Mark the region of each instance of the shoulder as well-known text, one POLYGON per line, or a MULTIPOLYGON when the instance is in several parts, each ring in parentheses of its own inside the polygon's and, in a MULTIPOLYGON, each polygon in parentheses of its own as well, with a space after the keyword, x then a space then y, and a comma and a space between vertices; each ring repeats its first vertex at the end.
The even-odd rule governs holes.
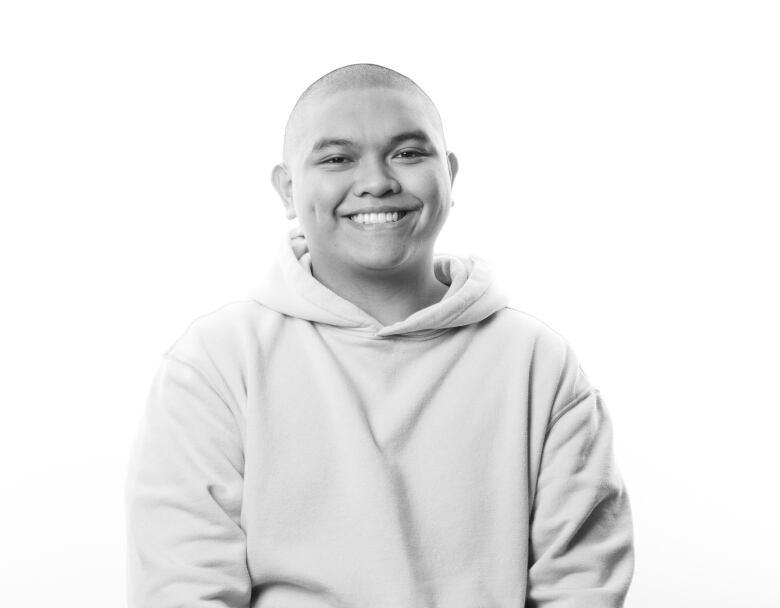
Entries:
POLYGON ((165 352, 166 357, 176 358, 201 368, 224 363, 232 364, 244 361, 256 349, 265 331, 264 327, 277 322, 280 315, 254 300, 248 298, 229 302, 192 320, 184 331, 165 352))
POLYGON ((261 345, 273 331, 268 329, 280 324, 282 316, 250 298, 225 303, 218 308, 196 317, 163 354, 164 360, 173 360, 195 370, 225 399, 239 404, 244 400, 250 372, 257 372, 257 361, 261 345))
POLYGON ((508 306, 497 312, 494 321, 498 336, 502 336, 503 347, 514 354, 514 358, 521 358, 530 365, 536 378, 544 378, 557 388, 557 401, 573 400, 579 395, 587 393, 594 389, 582 369, 578 356, 568 339, 548 324, 535 316, 513 307, 508 306))
POLYGON ((506 306, 495 314, 493 322, 495 329, 505 336, 508 344, 527 345, 532 345, 535 350, 542 350, 550 355, 564 356, 571 348, 565 337, 541 319, 521 310, 510 306, 506 306))

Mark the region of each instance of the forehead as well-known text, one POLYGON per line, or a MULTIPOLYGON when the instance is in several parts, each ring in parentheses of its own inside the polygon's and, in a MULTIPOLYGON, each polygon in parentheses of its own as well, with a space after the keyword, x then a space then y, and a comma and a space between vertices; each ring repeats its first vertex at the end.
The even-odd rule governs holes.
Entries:
POLYGON ((319 92, 305 101, 292 117, 288 143, 289 151, 297 155, 310 153, 315 144, 323 139, 347 139, 367 145, 388 141, 400 133, 418 131, 425 133, 434 145, 443 145, 443 137, 437 111, 431 102, 422 94, 413 90, 379 87, 319 92))

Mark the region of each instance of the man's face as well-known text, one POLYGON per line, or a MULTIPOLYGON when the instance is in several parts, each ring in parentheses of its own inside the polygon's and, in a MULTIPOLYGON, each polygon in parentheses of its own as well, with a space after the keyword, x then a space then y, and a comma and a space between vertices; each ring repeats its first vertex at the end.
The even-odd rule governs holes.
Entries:
POLYGON ((317 95, 303 105, 290 135, 289 153, 284 168, 278 167, 274 173, 274 182, 288 210, 288 217, 297 216, 307 240, 314 267, 329 272, 403 271, 429 262, 435 240, 446 220, 451 202, 451 187, 457 168, 455 157, 447 154, 439 123, 431 106, 421 95, 389 88, 368 88, 317 95))

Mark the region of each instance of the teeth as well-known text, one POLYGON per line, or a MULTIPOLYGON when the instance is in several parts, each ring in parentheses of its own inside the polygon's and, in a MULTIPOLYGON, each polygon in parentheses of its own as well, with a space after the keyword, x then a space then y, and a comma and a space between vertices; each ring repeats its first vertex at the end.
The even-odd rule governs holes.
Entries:
POLYGON ((350 219, 358 223, 365 224, 392 223, 399 220, 399 212, 381 212, 379 213, 361 213, 350 216, 350 219))

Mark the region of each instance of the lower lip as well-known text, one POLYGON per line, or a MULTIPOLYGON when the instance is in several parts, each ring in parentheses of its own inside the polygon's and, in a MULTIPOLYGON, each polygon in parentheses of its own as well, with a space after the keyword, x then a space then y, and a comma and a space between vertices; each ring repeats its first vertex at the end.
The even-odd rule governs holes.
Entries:
POLYGON ((404 217, 394 222, 385 222, 366 224, 359 223, 347 217, 344 218, 348 223, 358 229, 365 231, 390 230, 404 225, 409 222, 409 218, 417 211, 407 211, 404 217))

